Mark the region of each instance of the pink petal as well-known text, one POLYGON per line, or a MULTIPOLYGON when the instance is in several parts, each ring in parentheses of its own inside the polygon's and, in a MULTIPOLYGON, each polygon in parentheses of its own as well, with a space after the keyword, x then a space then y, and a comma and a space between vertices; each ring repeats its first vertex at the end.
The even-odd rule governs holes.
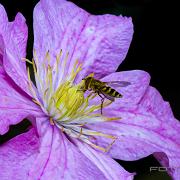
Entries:
POLYGON ((0 36, 0 66, 2 66, 3 62, 3 56, 4 42, 1 34, 0 36))
MULTIPOLYGON (((169 167, 169 172, 173 178, 178 180, 180 178, 179 174, 180 160, 180 137, 179 133, 180 129, 180 125, 179 121, 175 119, 173 115, 170 107, 168 103, 164 101, 159 93, 155 88, 149 87, 139 103, 133 108, 129 107, 124 110, 120 107, 114 110, 109 108, 109 114, 114 117, 119 116, 123 118, 119 121, 109 122, 105 123, 94 126, 92 124, 92 128, 106 133, 107 134, 112 134, 118 137, 118 139, 115 143, 110 150, 109 154, 114 158, 125 160, 136 160, 147 156, 151 154, 156 152, 156 156, 164 166, 169 167)), ((99 145, 103 146, 107 145, 108 141, 104 139, 97 139, 99 145)), ((108 115, 108 108, 106 112, 108 115)))
POLYGON ((25 58, 26 54, 26 48, 27 38, 28 32, 24 17, 19 13, 16 16, 14 21, 9 23, 8 18, 6 12, 2 5, 0 5, 0 36, 3 36, 0 40, 0 53, 2 54, 3 58, 3 62, 4 68, 7 73, 14 81, 20 87, 29 94, 28 81, 26 69, 26 63, 22 61, 22 58, 25 58), (4 42, 4 47, 2 47, 2 38, 4 42), (2 51, 3 48, 3 53, 2 51))
POLYGON ((25 118, 30 118, 36 116, 43 116, 43 114, 39 107, 34 103, 32 102, 30 97, 21 90, 12 80, 6 73, 2 67, 0 65, 0 134, 5 134, 8 130, 10 125, 16 124, 18 123, 25 118))
POLYGON ((37 155, 38 151, 38 139, 33 128, 26 133, 20 135, 12 139, 6 143, 0 146, 0 179, 3 180, 11 179, 18 180, 27 179, 28 175, 28 172, 37 155))
POLYGON ((34 47, 37 52, 37 56, 39 61, 43 62, 46 52, 49 50, 51 57, 51 61, 55 63, 55 58, 61 48, 63 51, 63 60, 66 55, 69 51, 69 58, 67 62, 66 69, 66 74, 72 70, 75 61, 78 59, 80 63, 83 63, 83 69, 78 78, 80 80, 85 76, 93 71, 98 79, 116 70, 121 62, 123 61, 127 53, 132 37, 133 31, 133 27, 131 19, 126 17, 111 15, 98 15, 100 16, 91 15, 70 2, 62 0, 41 0, 35 8, 34 13, 34 37, 35 42, 34 47))
POLYGON ((106 179, 110 179, 117 180, 115 179, 131 180, 135 174, 136 173, 129 173, 124 170, 121 166, 111 158, 108 156, 100 152, 96 151, 86 144, 80 143, 82 142, 78 142, 77 141, 78 147, 82 153, 83 154, 99 168, 104 174, 106 178, 106 179))
POLYGON ((100 163, 97 163, 95 159, 97 158, 98 154, 93 150, 89 147, 84 146, 84 148, 87 148, 87 152, 92 153, 90 158, 89 155, 82 153, 81 150, 79 151, 75 144, 68 140, 64 134, 58 129, 56 127, 49 124, 48 119, 37 119, 37 126, 39 130, 39 134, 41 139, 41 144, 38 156, 33 164, 29 174, 30 179, 51 179, 52 176, 54 180, 55 179, 76 179, 80 180, 89 179, 89 180, 98 178, 101 179, 117 179, 117 177, 121 179, 121 177, 126 177, 126 179, 132 179, 132 175, 119 166, 116 162, 109 158, 100 154, 99 158, 101 158, 100 163), (108 163, 111 163, 111 167, 110 167, 108 163))

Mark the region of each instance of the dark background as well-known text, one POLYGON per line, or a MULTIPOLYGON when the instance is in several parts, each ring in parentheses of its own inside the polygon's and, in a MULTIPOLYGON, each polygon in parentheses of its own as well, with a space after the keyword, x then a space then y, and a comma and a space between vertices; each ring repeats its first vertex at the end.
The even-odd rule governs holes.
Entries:
MULTIPOLYGON (((173 2, 169 3, 169 1, 145 0, 75 0, 71 0, 76 4, 93 14, 103 14, 107 13, 119 15, 130 16, 133 18, 134 30, 135 31, 132 43, 125 61, 119 66, 119 71, 126 70, 141 69, 150 73, 151 77, 151 85, 156 87, 160 92, 166 101, 169 101, 173 110, 174 114, 177 119, 180 119, 180 94, 179 79, 180 75, 179 60, 178 39, 178 31, 177 27, 179 23, 178 14, 176 8, 177 6, 173 2)), ((29 29, 28 52, 28 59, 32 57, 33 38, 32 23, 32 14, 34 6, 39 1, 9 0, 0 0, 0 3, 4 5, 8 14, 10 20, 13 20, 17 12, 21 12, 26 18, 29 29)), ((137 172, 136 180, 169 180, 170 178, 165 172, 149 172, 149 166, 160 166, 158 162, 151 156, 138 161, 132 162, 117 161, 130 172, 137 172)), ((19 124, 11 127, 11 131, 0 138, 1 143, 25 130, 29 124, 27 120, 26 120, 19 124)))

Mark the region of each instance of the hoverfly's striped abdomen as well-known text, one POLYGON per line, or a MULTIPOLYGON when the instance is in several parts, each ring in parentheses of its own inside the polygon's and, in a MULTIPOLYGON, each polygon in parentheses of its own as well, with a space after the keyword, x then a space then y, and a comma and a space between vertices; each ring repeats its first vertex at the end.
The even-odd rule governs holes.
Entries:
POLYGON ((119 98, 121 98, 123 96, 114 89, 108 86, 104 86, 101 90, 103 92, 108 95, 112 97, 119 98))

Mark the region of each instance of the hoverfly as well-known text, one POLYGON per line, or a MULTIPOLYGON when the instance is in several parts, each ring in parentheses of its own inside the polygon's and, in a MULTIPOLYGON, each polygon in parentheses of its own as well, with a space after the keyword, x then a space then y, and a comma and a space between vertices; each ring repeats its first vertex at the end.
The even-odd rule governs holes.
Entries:
POLYGON ((94 78, 93 75, 94 74, 91 74, 85 78, 81 79, 84 81, 84 85, 81 88, 81 90, 85 92, 86 91, 92 91, 100 96, 101 100, 101 115, 102 113, 103 103, 105 99, 106 98, 113 102, 115 99, 116 98, 121 98, 122 96, 121 94, 111 87, 125 87, 131 84, 130 82, 124 81, 119 81, 103 82, 94 78))

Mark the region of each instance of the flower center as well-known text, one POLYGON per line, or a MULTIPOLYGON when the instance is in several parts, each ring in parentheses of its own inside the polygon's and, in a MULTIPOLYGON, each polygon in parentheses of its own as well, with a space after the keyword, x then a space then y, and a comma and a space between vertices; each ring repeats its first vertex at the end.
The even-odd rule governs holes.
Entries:
MULTIPOLYGON (((51 58, 50 54, 51 53, 47 52, 44 59, 42 62, 40 62, 34 50, 34 60, 30 61, 26 59, 25 60, 33 65, 34 72, 36 84, 36 88, 33 84, 30 77, 30 72, 28 68, 29 86, 32 94, 34 98, 33 101, 40 106, 45 113, 49 117, 51 125, 54 125, 69 136, 71 138, 77 138, 86 143, 92 146, 105 152, 111 147, 114 142, 116 138, 114 136, 95 131, 90 129, 88 125, 100 122, 119 119, 120 118, 108 118, 99 113, 101 106, 101 101, 97 104, 88 103, 97 96, 92 92, 85 92, 81 90, 84 85, 84 80, 77 84, 75 83, 75 79, 77 75, 81 70, 81 65, 76 60, 70 72, 68 69, 67 63, 69 59, 67 52, 64 56, 61 50, 55 59, 51 58), (98 136, 112 139, 112 143, 106 148, 102 147, 96 145, 93 141, 98 136)), ((104 106, 110 105, 111 101, 105 99, 104 106)))

